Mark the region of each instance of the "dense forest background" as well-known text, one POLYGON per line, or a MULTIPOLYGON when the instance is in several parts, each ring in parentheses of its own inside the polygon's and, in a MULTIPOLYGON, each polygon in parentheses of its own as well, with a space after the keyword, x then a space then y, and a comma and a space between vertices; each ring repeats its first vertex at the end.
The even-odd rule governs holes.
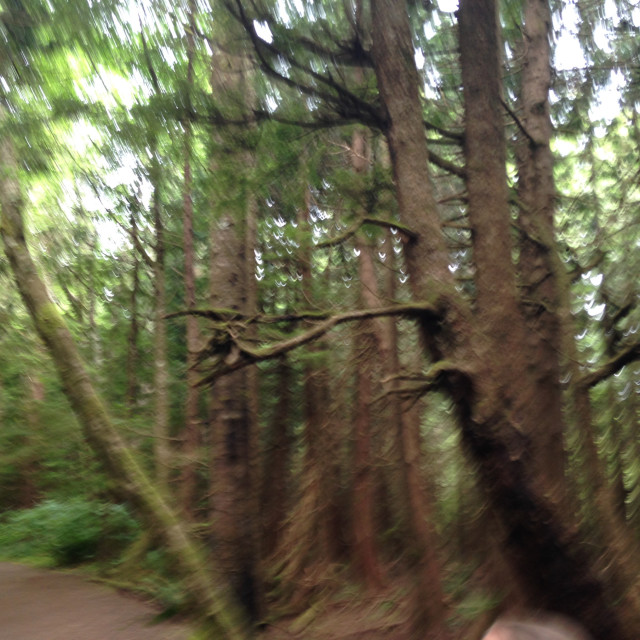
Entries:
POLYGON ((313 637, 305 628, 337 602, 376 602, 364 618, 379 625, 365 637, 476 638, 500 612, 543 608, 578 618, 598 640, 634 640, 640 631, 640 364, 638 285, 640 278, 640 6, 633 0, 394 1, 190 0, 2 0, 0 18, 0 202, 5 253, 0 268, 0 538, 13 556, 44 555, 60 565, 95 560, 112 580, 148 579, 170 607, 193 611, 202 618, 206 637, 247 638, 256 627, 284 629, 293 637, 313 637))

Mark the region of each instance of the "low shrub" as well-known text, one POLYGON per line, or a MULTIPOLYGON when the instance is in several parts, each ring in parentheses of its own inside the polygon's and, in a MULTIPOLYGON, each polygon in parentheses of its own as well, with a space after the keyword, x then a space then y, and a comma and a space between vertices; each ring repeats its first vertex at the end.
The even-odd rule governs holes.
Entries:
POLYGON ((78 498, 71 500, 46 500, 32 509, 9 512, 0 519, 0 547, 4 556, 8 558, 50 558, 55 566, 67 566, 94 559, 99 555, 101 559, 117 556, 139 533, 139 526, 124 505, 117 505, 78 498))

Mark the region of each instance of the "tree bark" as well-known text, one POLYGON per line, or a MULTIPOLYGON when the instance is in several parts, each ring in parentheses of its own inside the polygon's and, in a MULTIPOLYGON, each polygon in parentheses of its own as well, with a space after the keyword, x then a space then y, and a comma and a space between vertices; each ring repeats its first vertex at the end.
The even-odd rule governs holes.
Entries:
MULTIPOLYGON (((255 449, 257 422, 257 379, 255 369, 243 369, 219 379, 212 388, 211 421, 213 454, 211 503, 216 551, 227 576, 251 617, 257 620, 262 602, 259 575, 258 527, 259 523, 255 449)), ((255 243, 255 200, 247 189, 250 179, 252 158, 246 153, 234 159, 244 165, 245 172, 237 182, 238 192, 222 194, 221 202, 212 203, 218 215, 211 228, 210 253, 210 298, 212 305, 236 310, 246 314, 255 313, 256 295, 253 254, 255 243), (232 200, 242 203, 240 210, 233 210, 232 200)), ((247 77, 247 60, 243 52, 235 53, 233 44, 227 44, 215 53, 212 62, 211 84, 214 92, 225 93, 234 101, 241 99, 251 103, 247 77)), ((213 171, 223 170, 223 163, 212 157, 213 171)), ((215 135, 222 142, 226 131, 215 135)))
MULTIPOLYGON (((255 614, 254 556, 252 550, 253 541, 251 532, 258 515, 251 512, 249 462, 249 418, 247 369, 226 376, 217 381, 212 390, 211 424, 213 456, 211 501, 216 552, 224 571, 251 616, 255 614)), ((233 309, 243 310, 246 302, 244 285, 245 261, 243 228, 231 214, 225 214, 215 223, 211 238, 211 304, 233 309)))
POLYGON ((286 517, 290 494, 289 464, 292 445, 292 437, 289 429, 293 378, 290 364, 285 355, 278 358, 275 376, 277 381, 276 392, 277 402, 269 430, 269 440, 264 451, 264 472, 262 486, 263 542, 262 546, 265 556, 271 555, 276 549, 281 539, 286 517))
MULTIPOLYGON (((497 10, 494 0, 461 0, 459 16, 461 61, 466 115, 465 148, 470 219, 474 236, 474 260, 476 265, 477 302, 480 313, 477 329, 485 338, 486 349, 484 361, 498 386, 483 388, 485 376, 473 378, 474 391, 480 398, 461 411, 464 439, 477 460, 494 504, 506 525, 509 536, 507 550, 533 603, 557 609, 585 621, 597 638, 626 637, 619 618, 607 597, 605 587, 590 558, 583 556, 579 541, 573 530, 571 514, 560 512, 547 482, 536 475, 536 431, 531 422, 539 377, 535 366, 531 367, 526 352, 518 347, 524 343, 526 325, 518 309, 508 230, 509 222, 504 161, 497 10), (492 230, 500 227, 500 238, 486 244, 492 230), (504 317, 495 316, 491 306, 505 311, 504 317)), ((563 428, 546 422, 539 426, 543 437, 553 429, 563 428)))
MULTIPOLYGON (((374 479, 371 443, 373 430, 371 412, 373 376, 377 368, 375 323, 381 320, 366 319, 357 324, 354 331, 354 363, 356 375, 356 402, 354 422, 354 446, 353 469, 355 476, 352 488, 352 522, 354 541, 354 560, 360 576, 369 588, 374 589, 381 587, 382 577, 376 541, 374 479)), ((363 309, 379 306, 380 302, 376 295, 378 289, 371 249, 365 242, 358 240, 356 244, 358 251, 358 279, 360 286, 360 300, 363 309)), ((368 152, 364 131, 357 128, 352 135, 351 152, 351 161, 353 172, 360 176, 366 172, 368 152)))
POLYGON ((528 330, 522 348, 526 349, 535 374, 532 381, 532 392, 536 398, 527 406, 531 436, 532 471, 545 485, 549 496, 559 503, 567 504, 565 476, 566 463, 562 389, 558 382, 562 376, 560 357, 562 352, 561 293, 557 270, 557 252, 554 233, 555 190, 551 145, 552 126, 548 96, 551 84, 551 15, 547 0, 527 0, 524 5, 523 56, 520 103, 522 132, 516 150, 518 173, 518 197, 523 206, 519 209, 518 220, 521 232, 519 262, 524 305, 528 330))

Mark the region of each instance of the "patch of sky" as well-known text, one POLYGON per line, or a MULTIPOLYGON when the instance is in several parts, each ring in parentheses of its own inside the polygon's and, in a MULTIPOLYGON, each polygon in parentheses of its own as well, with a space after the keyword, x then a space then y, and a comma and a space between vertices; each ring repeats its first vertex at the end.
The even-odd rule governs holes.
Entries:
POLYGON ((447 13, 452 13, 458 10, 458 6, 459 4, 458 0, 437 0, 438 9, 442 12, 447 13))
POLYGON ((267 23, 254 20, 253 25, 256 35, 262 40, 268 43, 273 43, 273 36, 271 31, 267 23))

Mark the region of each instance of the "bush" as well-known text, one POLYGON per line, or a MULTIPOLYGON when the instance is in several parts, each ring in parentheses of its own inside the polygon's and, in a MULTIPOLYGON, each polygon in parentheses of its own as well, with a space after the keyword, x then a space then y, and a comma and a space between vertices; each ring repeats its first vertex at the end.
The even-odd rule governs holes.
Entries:
POLYGON ((56 566, 67 566, 94 559, 98 554, 114 556, 135 538, 140 528, 125 506, 80 499, 66 501, 48 500, 31 509, 11 512, 5 515, 0 522, 0 545, 3 555, 10 558, 49 557, 56 566))

